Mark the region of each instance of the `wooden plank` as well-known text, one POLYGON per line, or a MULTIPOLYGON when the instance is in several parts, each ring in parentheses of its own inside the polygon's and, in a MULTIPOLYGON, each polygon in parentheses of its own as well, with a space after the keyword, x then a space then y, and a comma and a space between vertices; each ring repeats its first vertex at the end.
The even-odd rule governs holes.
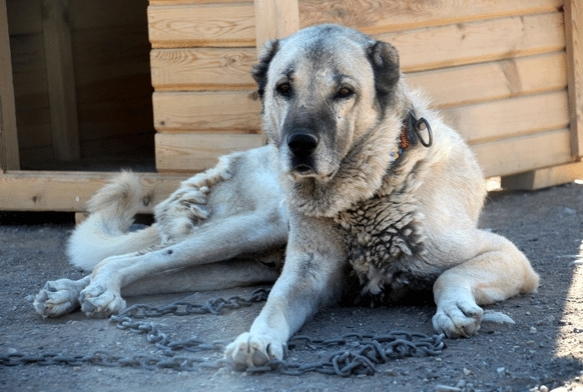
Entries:
MULTIPOLYGON (((436 106, 441 108, 477 102, 556 90, 565 88, 567 84, 566 75, 566 56, 563 51, 545 54, 464 66, 412 73, 407 74, 407 81, 411 86, 425 90, 429 95, 436 106)), ((192 91, 253 89, 255 85, 250 73, 252 66, 257 62, 255 51, 250 48, 194 48, 190 49, 163 49, 153 50, 151 54, 152 82, 157 91, 192 91)))
POLYGON ((519 97, 465 106, 442 110, 441 113, 446 123, 457 129, 470 144, 476 144, 498 139, 502 139, 532 133, 567 127, 569 120, 566 91, 555 92, 519 97))
MULTIPOLYGON (((20 211, 60 211, 77 212, 84 211, 84 206, 88 199, 116 173, 83 172, 9 171, 0 176, 0 210, 7 211, 13 210, 20 211)), ((171 175, 163 175, 154 173, 140 174, 145 197, 148 203, 140 208, 139 213, 151 213, 153 206, 163 200, 179 186, 180 181, 185 180, 187 176, 171 175)))
MULTIPOLYGON (((377 34, 376 38, 393 43, 400 50, 402 70, 410 72, 497 60, 562 50, 565 45, 562 12, 547 13, 504 18, 398 32, 377 34)), ((255 27, 255 20, 252 8, 244 4, 231 6, 197 5, 186 5, 167 7, 150 6, 149 10, 150 40, 155 48, 170 47, 215 46, 254 46, 256 40, 250 33, 255 27), (235 12, 237 8, 241 9, 240 13, 235 12)))
POLYGON ((261 128, 261 120, 260 116, 261 104, 254 91, 234 91, 232 92, 157 92, 153 94, 154 116, 154 125, 157 131, 162 132, 205 131, 237 133, 259 133, 261 128))
POLYGON ((42 33, 42 3, 38 0, 9 0, 5 2, 8 13, 8 26, 10 35, 20 35, 42 33))
POLYGON ((336 23, 356 28, 368 34, 376 34, 408 29, 462 23, 485 19, 490 19, 511 16, 520 16, 557 11, 563 4, 563 0, 523 0, 501 1, 494 2, 486 0, 462 1, 418 1, 412 4, 410 0, 394 0, 390 1, 376 0, 337 0, 333 2, 326 0, 299 0, 300 18, 301 27, 322 23, 336 23))
POLYGON ((485 177, 504 176, 551 166, 560 165, 572 162, 575 158, 571 157, 569 144, 570 134, 569 128, 550 131, 474 145, 471 147, 477 158, 485 177))
POLYGON ((563 23, 563 14, 558 12, 520 17, 513 17, 414 30, 376 35, 375 38, 392 43, 399 51, 401 62, 401 67, 404 72, 411 72, 505 59, 521 56, 560 51, 565 47, 565 43, 563 23))
POLYGON ((566 56, 564 52, 556 52, 545 54, 498 61, 407 74, 407 81, 410 86, 421 89, 428 94, 434 106, 441 109, 468 104, 565 89, 567 85, 566 66, 566 56))
POLYGON ((228 135, 222 134, 194 134, 190 133, 178 134, 156 134, 155 140, 156 146, 156 166, 159 171, 193 172, 200 171, 213 167, 218 162, 218 157, 232 152, 245 150, 261 146, 265 144, 265 135, 256 135, 232 134, 228 135))
POLYGON ((236 3, 232 4, 190 4, 167 6, 149 5, 148 12, 149 37, 153 48, 200 47, 255 47, 255 22, 254 7, 252 3, 236 3))
POLYGON ((257 54, 255 48, 190 48, 188 49, 164 49, 152 50, 150 58, 152 83, 157 91, 173 90, 178 91, 217 90, 250 90, 255 88, 255 83, 251 76, 251 70, 257 61, 257 54))
POLYGON ((80 158, 79 137, 78 132, 73 61, 71 46, 71 34, 70 30, 67 4, 65 0, 43 0, 44 15, 43 24, 50 104, 53 140, 53 146, 55 150, 55 158, 62 160, 74 160, 80 158))
POLYGON ((16 122, 16 115, 11 55, 9 34, 7 20, 7 10, 5 1, 0 1, 0 65, 0 100, 0 169, 4 171, 11 170, 19 168, 19 155, 16 122))
POLYGON ((567 183, 579 179, 583 179, 583 162, 580 161, 572 163, 550 167, 513 175, 501 177, 501 187, 510 190, 533 190, 547 188, 553 186, 567 183))
POLYGON ((568 87, 569 104, 572 153, 573 156, 583 156, 583 46, 583 6, 579 0, 566 0, 564 9, 565 13, 565 24, 566 40, 568 87))
POLYGON ((258 49, 262 48, 265 42, 271 40, 284 38, 296 32, 300 28, 298 0, 254 0, 255 8, 255 20, 261 22, 256 24, 256 45, 258 49))

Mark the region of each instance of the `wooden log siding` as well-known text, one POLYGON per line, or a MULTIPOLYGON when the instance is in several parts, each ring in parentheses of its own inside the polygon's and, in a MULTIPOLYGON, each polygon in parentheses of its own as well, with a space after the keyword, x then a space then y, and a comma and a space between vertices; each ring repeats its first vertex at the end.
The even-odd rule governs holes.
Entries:
MULTIPOLYGON (((407 1, 341 0, 332 3, 324 0, 299 0, 299 22, 301 27, 324 22, 345 24, 392 43, 400 52, 402 68, 411 86, 422 88, 432 100, 434 106, 443 110, 444 118, 461 132, 471 145, 487 175, 504 175, 546 166, 570 162, 568 135, 569 119, 564 25, 563 0, 520 0, 492 3, 488 1, 462 1, 418 2, 413 6, 407 1), (503 156, 516 148, 525 148, 527 152, 517 152, 507 159, 503 156), (527 151, 540 151, 539 145, 545 146, 539 155, 527 151)), ((217 145, 209 148, 209 133, 223 138, 225 146, 247 145, 228 141, 234 137, 247 137, 250 144, 262 139, 253 138, 260 129, 260 104, 253 93, 254 83, 249 73, 256 60, 254 2, 157 0, 149 3, 150 37, 154 48, 151 55, 155 129, 160 133, 156 139, 157 168, 162 171, 199 170, 212 164, 213 153, 227 152, 217 145)))

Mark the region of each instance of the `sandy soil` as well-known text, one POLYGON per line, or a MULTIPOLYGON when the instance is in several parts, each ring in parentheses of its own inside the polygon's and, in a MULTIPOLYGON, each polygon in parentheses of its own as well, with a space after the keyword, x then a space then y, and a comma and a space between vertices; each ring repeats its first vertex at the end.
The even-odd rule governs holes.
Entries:
MULTIPOLYGON (((535 192, 491 192, 480 225, 506 236, 525 252, 541 275, 541 285, 538 294, 515 298, 486 308, 508 313, 517 323, 512 326, 484 325, 478 335, 469 339, 449 340, 441 355, 432 357, 404 358, 379 366, 376 375, 344 378, 311 373, 296 377, 272 373, 252 375, 227 369, 186 371, 119 368, 92 365, 72 366, 50 366, 28 365, 0 368, 0 391, 117 391, 121 390, 164 391, 468 391, 564 391, 583 390, 583 320, 580 315, 583 307, 583 266, 577 265, 583 236, 583 184, 572 184, 535 192)), ((73 227, 70 215, 32 214, 0 214, 0 355, 15 353, 35 354, 56 353, 85 355, 101 349, 126 358, 138 354, 156 356, 160 353, 144 336, 121 330, 107 320, 88 319, 78 312, 57 320, 44 320, 33 311, 30 300, 47 281, 63 277, 78 278, 83 274, 67 264, 64 248, 67 237, 73 227)), ((320 338, 333 338, 349 332, 380 333, 398 329, 432 334, 431 319, 434 309, 432 303, 420 303, 389 308, 327 308, 302 328, 301 333, 320 338)), ((162 324, 162 329, 176 340, 198 336, 206 341, 217 339, 231 339, 248 328, 262 305, 258 304, 219 316, 167 316, 152 321, 162 324)), ((130 298, 128 302, 162 305, 183 297, 201 303, 210 298, 250 294, 252 287, 216 292, 130 298)), ((288 358, 303 363, 323 360, 335 350, 300 348, 289 352, 288 358)), ((209 359, 218 358, 218 354, 204 353, 209 359)))

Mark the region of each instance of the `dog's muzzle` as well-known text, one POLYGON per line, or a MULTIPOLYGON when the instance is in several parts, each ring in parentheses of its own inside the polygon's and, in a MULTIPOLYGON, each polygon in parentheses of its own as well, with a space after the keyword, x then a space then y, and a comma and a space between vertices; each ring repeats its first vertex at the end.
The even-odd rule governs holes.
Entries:
POLYGON ((313 134, 302 131, 291 134, 287 139, 287 144, 292 156, 292 166, 293 170, 301 174, 310 172, 314 170, 313 163, 311 158, 318 145, 319 141, 313 134))

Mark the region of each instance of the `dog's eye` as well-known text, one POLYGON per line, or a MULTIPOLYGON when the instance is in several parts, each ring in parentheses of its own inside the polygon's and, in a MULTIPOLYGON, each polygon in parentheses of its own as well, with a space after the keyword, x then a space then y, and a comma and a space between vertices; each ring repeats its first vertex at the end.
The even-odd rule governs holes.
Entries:
POLYGON ((336 94, 336 98, 347 98, 353 95, 354 94, 353 90, 347 87, 343 87, 339 89, 336 94))
POLYGON ((290 84, 286 82, 286 83, 279 84, 276 88, 276 91, 281 95, 287 97, 289 97, 291 94, 292 89, 290 84))

